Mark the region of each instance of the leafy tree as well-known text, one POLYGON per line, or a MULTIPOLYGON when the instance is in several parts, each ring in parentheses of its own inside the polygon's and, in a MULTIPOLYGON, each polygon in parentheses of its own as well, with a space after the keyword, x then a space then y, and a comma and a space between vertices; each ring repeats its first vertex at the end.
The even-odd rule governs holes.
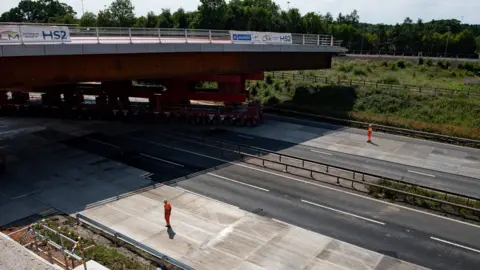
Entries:
POLYGON ((147 15, 145 25, 145 27, 149 28, 153 28, 156 27, 158 18, 157 17, 154 12, 148 12, 147 15))
POLYGON ((117 26, 124 27, 129 27, 133 26, 135 22, 134 7, 131 2, 130 0, 115 0, 110 6, 109 10, 112 15, 112 17, 115 22, 117 26))
POLYGON ((106 27, 111 27, 116 26, 117 23, 116 22, 112 14, 109 9, 105 9, 107 10, 100 11, 97 18, 97 26, 106 27))
POLYGON ((62 17, 64 21, 70 21, 76 14, 72 7, 64 3, 62 3, 57 0, 40 0, 36 1, 28 0, 21 0, 17 6, 2 14, 1 21, 26 22, 37 23, 62 22, 62 17))
POLYGON ((415 54, 419 52, 429 56, 443 55, 446 51, 450 54, 464 54, 472 55, 480 52, 480 25, 473 25, 463 24, 455 19, 424 21, 420 19, 414 20, 408 17, 401 23, 393 25, 361 23, 359 13, 355 10, 348 14, 339 13, 337 17, 327 12, 323 15, 312 11, 302 15, 297 8, 283 10, 272 0, 229 0, 201 0, 197 10, 190 12, 180 9, 172 13, 169 9, 163 9, 158 16, 152 12, 138 18, 134 17, 134 7, 130 0, 115 0, 107 9, 100 11, 97 15, 87 12, 78 21, 71 6, 56 0, 21 0, 17 6, 4 13, 0 17, 0 21, 45 23, 49 22, 67 24, 78 23, 82 26, 92 26, 111 27, 115 26, 132 27, 190 28, 263 31, 299 33, 318 34, 331 34, 338 40, 342 40, 345 47, 356 51, 363 50, 371 53, 391 51, 415 54))
POLYGON ((190 25, 191 17, 190 19, 190 14, 185 12, 183 8, 179 8, 176 12, 173 13, 172 17, 173 27, 176 28, 188 28, 190 25))
POLYGON ((80 21, 80 25, 86 27, 92 27, 96 26, 97 22, 97 15, 91 12, 85 12, 81 18, 80 21))
POLYGON ((158 17, 157 27, 162 28, 172 28, 174 27, 174 23, 170 9, 162 9, 162 11, 161 13, 158 17))
POLYGON ((226 19, 227 4, 226 4, 225 0, 200 0, 201 4, 198 8, 198 12, 196 17, 194 20, 195 22, 193 26, 197 28, 206 29, 222 29, 225 27, 226 19))

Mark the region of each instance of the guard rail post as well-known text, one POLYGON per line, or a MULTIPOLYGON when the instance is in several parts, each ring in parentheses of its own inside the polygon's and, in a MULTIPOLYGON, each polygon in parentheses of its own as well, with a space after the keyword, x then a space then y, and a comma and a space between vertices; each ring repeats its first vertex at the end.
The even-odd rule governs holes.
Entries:
POLYGON ((187 30, 185 27, 184 31, 185 39, 185 43, 188 43, 188 37, 187 30))
POLYGON ((96 32, 97 44, 100 44, 99 29, 98 27, 94 28, 96 29, 96 32))
POLYGON ((333 46, 334 44, 334 40, 332 35, 331 38, 330 46, 333 46))
POLYGON ((129 43, 132 44, 133 43, 132 38, 131 28, 128 28, 129 38, 129 43))
POLYGON ((320 45, 320 35, 317 35, 317 46, 320 45))
POLYGON ((212 32, 213 31, 209 30, 209 43, 212 43, 212 32))
POLYGON ((158 30, 158 35, 159 43, 162 43, 161 38, 161 28, 156 29, 158 30))
POLYGON ((305 34, 302 34, 302 41, 303 39, 302 44, 305 45, 305 34))
POLYGON ((21 25, 16 26, 18 27, 19 36, 21 44, 24 45, 25 45, 23 38, 23 33, 21 25))

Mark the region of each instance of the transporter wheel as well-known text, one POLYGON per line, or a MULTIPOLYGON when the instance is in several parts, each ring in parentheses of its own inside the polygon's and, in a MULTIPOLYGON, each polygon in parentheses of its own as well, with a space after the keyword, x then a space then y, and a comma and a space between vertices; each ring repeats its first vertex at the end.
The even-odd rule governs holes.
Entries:
POLYGON ((6 170, 6 159, 4 155, 0 155, 0 173, 4 173, 6 170))

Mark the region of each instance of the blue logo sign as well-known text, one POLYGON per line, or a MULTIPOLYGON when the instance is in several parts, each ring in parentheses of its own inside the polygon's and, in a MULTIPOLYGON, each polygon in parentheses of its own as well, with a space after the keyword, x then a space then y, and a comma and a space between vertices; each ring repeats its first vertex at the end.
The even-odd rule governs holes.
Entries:
POLYGON ((63 31, 53 31, 45 32, 47 31, 42 31, 43 39, 52 39, 57 40, 62 39, 67 39, 67 34, 66 32, 62 30, 63 31))
POLYGON ((291 42, 291 37, 289 36, 280 36, 280 41, 289 42, 291 42))
POLYGON ((240 41, 251 41, 252 39, 252 35, 250 34, 233 34, 232 37, 233 35, 233 40, 240 41))

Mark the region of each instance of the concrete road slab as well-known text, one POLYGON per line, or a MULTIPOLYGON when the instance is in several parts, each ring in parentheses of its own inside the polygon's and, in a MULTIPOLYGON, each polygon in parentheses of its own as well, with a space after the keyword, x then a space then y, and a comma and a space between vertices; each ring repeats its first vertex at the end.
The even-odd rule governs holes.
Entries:
POLYGON ((449 173, 458 174, 470 177, 480 178, 480 150, 432 142, 382 133, 376 137, 374 131, 373 140, 374 144, 366 143, 366 131, 364 136, 358 129, 345 128, 327 125, 329 128, 306 126, 279 121, 269 120, 261 127, 249 129, 243 129, 236 127, 224 127, 226 129, 245 134, 262 137, 334 151, 387 161, 449 173), (463 167, 469 167, 464 170, 463 167))
POLYGON ((256 270, 267 269, 303 269, 340 269, 344 270, 355 269, 424 269, 344 242, 269 218, 250 213, 220 202, 182 190, 167 186, 162 186, 155 189, 131 196, 102 206, 82 211, 82 214, 172 257, 185 263, 196 269, 252 269, 256 270), (173 208, 171 220, 172 229, 164 228, 163 213, 163 201, 157 198, 169 198, 173 208))

